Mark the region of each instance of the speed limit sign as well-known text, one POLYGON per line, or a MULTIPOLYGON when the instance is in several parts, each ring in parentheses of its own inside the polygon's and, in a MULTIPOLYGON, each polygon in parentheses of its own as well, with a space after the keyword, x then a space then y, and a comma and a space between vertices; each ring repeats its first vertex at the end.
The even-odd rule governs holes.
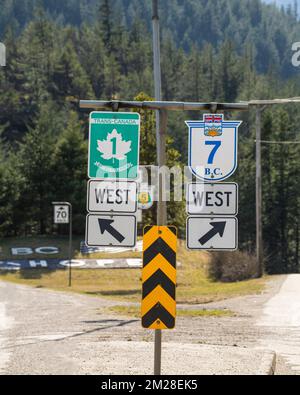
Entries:
POLYGON ((69 222, 69 206, 65 205, 56 205, 58 206, 54 206, 54 223, 57 224, 68 224, 69 222))

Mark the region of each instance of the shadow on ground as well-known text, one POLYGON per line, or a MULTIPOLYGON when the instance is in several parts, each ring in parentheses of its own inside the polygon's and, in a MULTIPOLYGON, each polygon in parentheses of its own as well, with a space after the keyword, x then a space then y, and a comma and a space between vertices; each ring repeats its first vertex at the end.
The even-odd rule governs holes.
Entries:
POLYGON ((88 295, 99 296, 124 296, 137 295, 141 295, 141 290, 139 289, 135 289, 137 290, 120 290, 106 291, 102 291, 84 292, 88 295))

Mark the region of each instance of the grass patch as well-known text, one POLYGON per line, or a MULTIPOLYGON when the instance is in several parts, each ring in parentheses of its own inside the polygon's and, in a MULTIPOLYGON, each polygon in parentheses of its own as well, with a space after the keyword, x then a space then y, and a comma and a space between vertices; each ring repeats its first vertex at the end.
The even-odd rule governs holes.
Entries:
POLYGON ((128 259, 141 258, 142 256, 140 252, 130 251, 125 251, 127 252, 107 254, 108 253, 96 253, 88 255, 83 255, 79 253, 74 254, 74 259, 128 259))
MULTIPOLYGON (((177 309, 177 317, 214 317, 218 318, 219 317, 234 316, 235 314, 229 310, 213 309, 201 309, 197 310, 193 309, 177 309)), ((127 316, 129 317, 140 318, 141 314, 140 307, 136 306, 114 306, 107 308, 107 311, 115 314, 127 316)))
MULTIPOLYGON (((25 270, 18 272, 0 272, 0 278, 16 283, 25 284, 35 287, 46 288, 64 291, 71 291, 94 296, 98 296, 120 301, 139 303, 141 299, 141 269, 105 269, 103 270, 73 269, 72 288, 68 288, 68 270, 48 271, 44 269, 34 269, 32 270, 25 270)), ((211 258, 211 254, 204 252, 192 252, 186 250, 183 242, 179 242, 178 261, 182 265, 178 267, 177 278, 177 303, 185 303, 190 304, 205 303, 222 300, 237 296, 259 293, 264 290, 266 278, 243 281, 234 283, 223 283, 210 281, 207 277, 206 267, 209 263, 211 258)), ((129 253, 125 256, 134 257, 141 257, 141 253, 129 253)), ((47 245, 57 239, 48 239, 47 245)), ((104 257, 108 257, 107 253, 104 257)))

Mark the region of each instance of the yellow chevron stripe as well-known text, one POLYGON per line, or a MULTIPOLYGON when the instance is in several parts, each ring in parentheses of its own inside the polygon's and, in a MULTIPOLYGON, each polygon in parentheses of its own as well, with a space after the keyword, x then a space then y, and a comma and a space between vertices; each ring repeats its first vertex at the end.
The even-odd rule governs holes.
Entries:
POLYGON ((148 328, 151 329, 159 329, 161 330, 168 329, 161 320, 159 324, 158 325, 157 321, 153 321, 155 322, 148 328))
POLYGON ((176 284, 176 269, 160 254, 158 254, 148 265, 143 268, 142 275, 142 281, 143 283, 149 279, 156 271, 160 269, 161 270, 167 275, 174 284, 176 284))
POLYGON ((151 230, 149 230, 145 235, 144 233, 143 242, 143 251, 146 251, 160 236, 175 253, 177 250, 177 236, 171 231, 170 231, 168 227, 162 226, 161 227, 157 226, 153 226, 151 230))
POLYGON ((171 247, 174 252, 177 252, 177 236, 167 227, 163 227, 163 230, 162 237, 166 243, 171 247))
POLYGON ((143 299, 142 304, 142 317, 159 302, 171 315, 175 317, 176 315, 176 301, 170 297, 166 291, 159 285, 145 298, 143 299))

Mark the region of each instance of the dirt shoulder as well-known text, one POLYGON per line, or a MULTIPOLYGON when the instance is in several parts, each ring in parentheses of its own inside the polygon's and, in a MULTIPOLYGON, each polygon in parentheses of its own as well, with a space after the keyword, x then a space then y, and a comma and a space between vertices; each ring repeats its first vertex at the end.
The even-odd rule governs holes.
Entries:
MULTIPOLYGON (((6 314, 11 324, 9 329, 2 331, 2 348, 8 356, 4 372, 10 374, 17 373, 21 374, 44 373, 61 374, 100 373, 106 371, 103 360, 110 361, 110 374, 118 374, 113 370, 121 359, 126 364, 129 343, 149 344, 149 351, 153 346, 153 332, 142 329, 139 319, 107 313, 108 308, 120 303, 105 299, 34 288, 4 282, 0 282, 0 303, 6 306, 6 314), (123 344, 124 355, 115 355, 111 353, 119 341, 123 344)), ((175 330, 163 332, 163 344, 178 344, 175 348, 190 349, 192 343, 200 351, 195 354, 196 367, 202 352, 201 346, 221 347, 224 357, 232 354, 231 360, 244 349, 246 359, 250 360, 256 355, 254 349, 261 348, 260 338, 264 336, 264 329, 254 325, 262 310, 263 305, 280 287, 284 277, 274 277, 263 294, 237 298, 215 303, 197 306, 206 308, 229 309, 235 312, 236 316, 214 317, 178 317, 175 330)), ((134 359, 129 361, 132 365, 132 373, 136 372, 136 364, 134 359)), ((149 364, 152 370, 152 360, 149 364)))

